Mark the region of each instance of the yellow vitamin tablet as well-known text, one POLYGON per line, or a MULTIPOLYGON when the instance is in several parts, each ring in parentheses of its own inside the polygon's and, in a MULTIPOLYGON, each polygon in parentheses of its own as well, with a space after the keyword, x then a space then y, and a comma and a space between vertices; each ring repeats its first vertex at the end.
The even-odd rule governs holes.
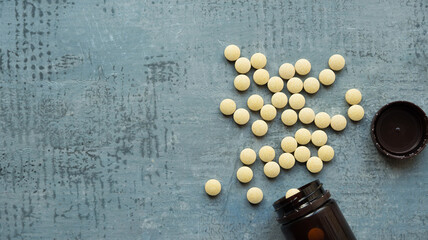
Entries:
POLYGON ((272 161, 275 157, 275 150, 270 146, 263 146, 259 151, 259 158, 264 162, 268 162, 272 161))
POLYGON ((286 199, 290 197, 295 195, 296 194, 300 192, 299 190, 295 188, 290 188, 292 189, 289 189, 286 193, 285 197, 286 199))
POLYGON ((335 74, 332 70, 328 69, 325 69, 321 71, 319 75, 319 80, 322 84, 327 86, 333 84, 335 80, 335 74))
POLYGON ((266 104, 261 108, 260 113, 261 118, 267 121, 271 121, 272 120, 276 117, 277 111, 275 107, 269 104, 266 104))
POLYGON ((301 79, 296 77, 294 77, 289 80, 288 80, 287 84, 287 88, 290 93, 299 93, 303 88, 303 83, 301 79))
POLYGON ((295 135, 295 139, 299 145, 304 145, 308 144, 311 140, 311 133, 308 129, 304 128, 300 128, 300 129, 296 131, 295 135))
POLYGON ((295 164, 295 160, 294 156, 290 153, 285 153, 281 154, 278 160, 280 166, 285 169, 291 169, 295 164))
POLYGON ((274 178, 278 176, 280 172, 280 165, 279 167, 278 163, 272 161, 267 163, 266 163, 264 167, 264 172, 266 176, 270 178, 274 178))
POLYGON ((252 124, 252 128, 251 128, 254 135, 259 137, 263 136, 267 133, 268 129, 268 126, 266 122, 262 120, 257 120, 252 124))
POLYGON ((205 190, 207 194, 211 196, 215 196, 219 194, 221 190, 221 185, 219 181, 215 179, 209 179, 205 184, 205 190))
POLYGON ((292 137, 288 136, 284 138, 283 138, 281 142, 281 147, 285 153, 291 153, 295 151, 297 147, 297 141, 292 137))
POLYGON ((299 113, 299 120, 304 124, 309 124, 313 122, 315 117, 315 115, 314 111, 310 108, 306 107, 306 108, 301 109, 299 113))
POLYGON ((309 73, 311 69, 311 65, 310 62, 306 59, 299 59, 295 64, 295 71, 300 75, 305 75, 309 73))
POLYGON ((251 181, 253 177, 253 172, 249 167, 245 166, 238 168, 236 175, 238 180, 242 183, 247 183, 251 181))
POLYGON ((251 65, 256 69, 260 69, 266 66, 267 60, 265 55, 261 53, 256 53, 252 55, 251 60, 251 65))
POLYGON ((299 110, 304 107, 305 103, 305 99, 304 96, 298 93, 294 93, 296 94, 292 94, 289 99, 289 103, 290 107, 294 109, 295 110, 299 110))
POLYGON ((293 65, 289 63, 285 63, 281 65, 279 69, 279 73, 280 77, 287 80, 291 78, 295 75, 295 69, 293 65))
POLYGON ((323 161, 327 162, 332 160, 334 156, 334 150, 331 146, 327 145, 324 145, 318 149, 318 157, 323 161))
POLYGON ((251 68, 251 65, 250 60, 244 57, 241 57, 237 59, 235 63, 235 68, 238 73, 244 74, 248 72, 251 68))
POLYGON ((272 92, 274 93, 279 92, 283 89, 284 85, 284 81, 279 77, 275 76, 273 77, 271 77, 268 82, 268 89, 272 92))
POLYGON ((248 89, 250 85, 250 80, 248 76, 241 74, 234 78, 234 84, 235 88, 239 91, 244 91, 248 89))
POLYGON ((257 111, 261 109, 262 108, 264 104, 264 100, 263 99, 260 95, 254 94, 248 98, 247 103, 248 108, 253 111, 257 111))
POLYGON ((324 112, 320 112, 315 115, 315 120, 314 118, 315 125, 319 128, 323 129, 328 127, 330 124, 331 119, 330 118, 329 114, 328 114, 324 112))
POLYGON ((240 56, 240 48, 238 46, 234 45, 230 45, 226 47, 224 51, 225 58, 230 61, 236 61, 240 56))
POLYGON ((268 71, 264 69, 259 69, 254 72, 253 77, 254 82, 258 85, 266 85, 264 84, 268 83, 270 76, 268 71))
POLYGON ((357 89, 350 89, 346 92, 345 96, 345 100, 346 100, 348 104, 353 105, 359 104, 360 103, 362 99, 362 95, 360 91, 357 89))
POLYGON ((348 116, 351 120, 356 121, 360 121, 364 116, 364 110, 362 106, 358 105, 352 105, 348 110, 348 116))
POLYGON ((347 122, 346 118, 342 115, 336 115, 331 118, 331 122, 330 124, 333 130, 337 131, 341 131, 344 130, 347 124, 347 122))
POLYGON ((283 108, 287 105, 288 99, 288 98, 285 93, 281 92, 276 92, 278 93, 274 93, 271 98, 271 102, 274 107, 278 109, 283 108))
POLYGON ((339 71, 343 69, 345 65, 345 61, 344 57, 338 54, 334 54, 329 58, 329 62, 328 63, 331 69, 335 71, 339 71))
POLYGON ((249 122, 250 117, 249 113, 246 109, 240 108, 234 112, 233 117, 234 121, 239 125, 244 125, 249 122))
POLYGON ((313 77, 309 77, 304 81, 303 86, 304 89, 307 93, 312 94, 316 93, 319 89, 320 88, 320 84, 318 80, 319 79, 317 79, 313 77))
POLYGON ((263 193, 261 189, 256 187, 251 187, 247 192, 247 200, 252 204, 259 204, 263 199, 263 193))
POLYGON ((310 157, 311 154, 309 148, 308 148, 304 146, 298 146, 294 152, 294 156, 296 161, 303 163, 307 161, 310 157))
POLYGON ((312 133, 312 135, 311 140, 314 145, 319 147, 325 145, 327 142, 328 138, 326 133, 322 130, 317 130, 312 133))
POLYGON ((280 155, 279 160, 279 165, 283 168, 288 170, 289 169, 293 168, 295 164, 295 159, 293 155, 294 154, 288 153, 284 153, 280 155))
POLYGON ((291 109, 286 109, 281 115, 281 120, 285 126, 290 126, 294 125, 297 121, 298 117, 296 112, 295 111, 291 109))
POLYGON ((310 157, 306 164, 307 169, 312 173, 318 173, 322 170, 323 166, 323 163, 321 159, 317 157, 310 157))
POLYGON ((250 165, 254 163, 256 159, 256 152, 252 149, 250 148, 246 148, 242 150, 240 154, 240 159, 242 163, 246 165, 250 165))
POLYGON ((235 112, 236 108, 236 103, 231 99, 224 99, 220 104, 220 111, 225 115, 231 115, 235 112))

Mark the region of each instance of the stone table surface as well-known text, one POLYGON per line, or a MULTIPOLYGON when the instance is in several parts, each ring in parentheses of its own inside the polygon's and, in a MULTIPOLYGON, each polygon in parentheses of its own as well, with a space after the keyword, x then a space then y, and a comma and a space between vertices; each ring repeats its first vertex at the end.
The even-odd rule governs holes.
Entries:
MULTIPOLYGON (((282 239, 271 203, 283 195, 288 188, 300 186, 315 179, 320 179, 335 198, 358 239, 426 239, 428 234, 428 149, 413 159, 402 161, 389 160, 377 152, 370 138, 369 127, 374 114, 382 105, 395 100, 409 100, 428 112, 428 0, 292 1, 271 1, 217 0, 213 1, 165 0, 0 0, 0 239, 282 239), (343 96, 348 88, 359 88, 363 94, 362 106, 366 109, 365 119, 358 123, 349 122, 345 131, 337 133, 328 128, 329 144, 335 148, 336 156, 318 175, 310 174, 301 163, 288 171, 282 170, 278 178, 269 181, 263 174, 261 160, 253 164, 254 180, 245 186, 237 182, 235 172, 240 167, 239 152, 246 147, 257 149, 264 145, 272 145, 280 155, 280 140, 303 126, 285 127, 278 117, 270 124, 267 136, 257 139, 252 135, 249 124, 239 128, 231 118, 221 115, 217 107, 223 98, 233 98, 239 107, 246 107, 246 100, 252 93, 260 93, 268 103, 271 95, 266 88, 252 85, 247 92, 239 93, 233 88, 234 68, 223 56, 224 47, 232 43, 240 46, 243 56, 249 57, 256 52, 265 53, 268 59, 267 69, 274 76, 280 64, 306 58, 312 62, 311 77, 327 67, 328 58, 335 53, 343 54, 347 64, 331 87, 323 87, 313 96, 307 96, 307 106, 332 114, 346 114, 347 106, 343 96), (203 189, 205 180, 216 177, 222 184, 222 192, 217 198, 208 198, 203 189), (254 186, 264 189, 264 201, 256 206, 250 205, 245 198, 247 189, 254 186)), ((259 117, 257 113, 251 113, 251 122, 259 117)))

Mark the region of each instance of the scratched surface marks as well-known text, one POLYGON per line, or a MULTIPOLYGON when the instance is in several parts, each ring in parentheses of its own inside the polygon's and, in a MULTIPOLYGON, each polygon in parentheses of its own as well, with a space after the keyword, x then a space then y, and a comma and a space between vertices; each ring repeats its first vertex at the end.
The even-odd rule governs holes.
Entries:
MULTIPOLYGON (((297 187, 319 177, 337 201, 358 239, 426 239, 428 231, 428 151, 413 159, 401 162, 389 161, 377 153, 369 137, 370 120, 378 108, 392 100, 410 100, 428 111, 428 43, 427 30, 428 4, 427 0, 295 1, 197 1, 83 0, 0 0, 0 239, 279 239, 281 235, 271 204, 291 187, 297 187), (231 43, 241 46, 243 56, 249 57, 256 52, 264 52, 268 58, 267 68, 273 76, 282 62, 293 62, 302 57, 310 59, 313 69, 309 76, 315 76, 324 68, 330 55, 337 52, 345 56, 347 65, 333 86, 321 89, 314 97, 307 97, 307 105, 317 111, 346 114, 347 105, 342 98, 348 88, 356 87, 362 90, 366 117, 358 124, 350 123, 343 133, 329 131, 329 144, 336 149, 336 157, 319 175, 312 175, 300 164, 271 181, 263 177, 261 161, 254 163, 254 180, 245 186, 236 182, 235 173, 240 164, 238 154, 245 147, 258 148, 269 143, 280 153, 280 140, 303 126, 283 127, 278 117, 271 123, 268 136, 255 140, 250 131, 250 126, 236 127, 231 118, 223 117, 217 109, 222 98, 232 98, 243 108, 248 95, 258 92, 269 102, 269 93, 265 88, 252 85, 249 91, 239 94, 233 88, 234 68, 222 55, 224 47, 231 43), (223 192, 212 200, 203 191, 203 185, 208 178, 217 178, 223 183, 223 192), (254 185, 264 189, 265 198, 259 206, 251 206, 245 199, 246 190, 254 185)), ((251 113, 251 120, 259 118, 256 113, 251 113)))

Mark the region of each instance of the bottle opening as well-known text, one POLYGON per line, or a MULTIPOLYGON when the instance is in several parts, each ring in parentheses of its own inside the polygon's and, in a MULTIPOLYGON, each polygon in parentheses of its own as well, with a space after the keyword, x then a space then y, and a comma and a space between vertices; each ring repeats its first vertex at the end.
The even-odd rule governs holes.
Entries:
POLYGON ((282 224, 284 224, 302 216, 314 210, 319 207, 327 201, 330 197, 330 193, 324 190, 323 185, 319 180, 315 180, 297 189, 301 192, 299 192, 289 198, 283 197, 275 202, 273 205, 277 214, 277 221, 282 224))

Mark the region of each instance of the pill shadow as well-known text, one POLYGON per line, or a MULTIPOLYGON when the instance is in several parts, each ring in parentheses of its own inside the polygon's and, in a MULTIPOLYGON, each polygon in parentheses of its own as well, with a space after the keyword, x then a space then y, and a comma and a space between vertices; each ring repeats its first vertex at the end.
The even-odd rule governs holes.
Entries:
POLYGON ((262 205, 264 201, 263 200, 259 203, 257 204, 253 204, 251 203, 247 200, 246 199, 247 204, 251 206, 249 207, 256 208, 260 208, 261 206, 259 205, 262 205))
POLYGON ((244 128, 250 123, 251 119, 251 118, 250 116, 250 121, 247 123, 243 125, 240 125, 235 122, 233 118, 233 114, 231 115, 225 115, 221 113, 221 111, 218 112, 222 115, 223 120, 224 119, 228 119, 234 123, 234 125, 239 127, 240 128, 244 128))

